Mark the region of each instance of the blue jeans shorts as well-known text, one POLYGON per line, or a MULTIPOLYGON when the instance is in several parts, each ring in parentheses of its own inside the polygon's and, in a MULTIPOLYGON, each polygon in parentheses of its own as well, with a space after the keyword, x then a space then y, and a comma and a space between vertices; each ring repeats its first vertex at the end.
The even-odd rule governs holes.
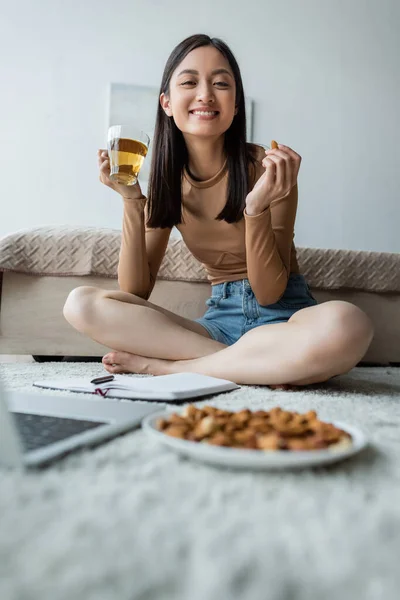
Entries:
POLYGON ((206 302, 208 309, 202 318, 196 319, 208 332, 213 339, 227 345, 231 345, 247 332, 259 326, 263 325, 287 322, 292 315, 299 310, 317 304, 303 275, 299 274, 291 274, 285 291, 281 299, 275 303, 265 306, 260 305, 257 301, 247 278, 245 279, 217 284, 212 286, 212 295, 206 302))

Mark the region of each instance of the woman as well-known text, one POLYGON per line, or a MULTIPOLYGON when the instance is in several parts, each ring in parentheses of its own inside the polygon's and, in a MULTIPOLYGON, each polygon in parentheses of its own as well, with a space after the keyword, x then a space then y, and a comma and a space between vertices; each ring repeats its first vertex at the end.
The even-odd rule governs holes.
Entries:
POLYGON ((63 315, 76 329, 114 350, 103 357, 104 368, 111 373, 128 372, 158 374, 191 371, 228 379, 238 383, 266 385, 283 388, 320 382, 350 370, 362 359, 373 337, 372 321, 357 307, 344 301, 331 301, 318 305, 298 267, 293 239, 297 202, 297 179, 301 157, 289 147, 282 145, 268 150, 246 143, 245 102, 240 70, 233 55, 223 41, 203 35, 193 35, 179 44, 168 59, 162 79, 154 140, 148 199, 143 196, 139 184, 131 187, 116 184, 109 179, 110 167, 106 150, 98 150, 100 181, 121 195, 124 211, 118 277, 120 292, 85 286, 72 290, 66 302, 63 315), (213 286, 206 314, 194 322, 148 302, 174 224, 179 229, 189 249, 204 265, 213 286))

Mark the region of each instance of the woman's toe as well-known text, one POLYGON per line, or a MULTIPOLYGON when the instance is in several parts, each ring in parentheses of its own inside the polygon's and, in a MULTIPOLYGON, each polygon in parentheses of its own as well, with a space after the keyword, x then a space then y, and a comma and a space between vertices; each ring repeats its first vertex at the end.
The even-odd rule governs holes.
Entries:
POLYGON ((113 365, 104 365, 105 368, 108 372, 113 374, 122 373, 126 372, 126 371, 121 365, 115 364, 111 364, 113 365))
POLYGON ((115 363, 115 353, 111 352, 103 356, 102 361, 103 364, 107 364, 111 365, 111 364, 115 363))

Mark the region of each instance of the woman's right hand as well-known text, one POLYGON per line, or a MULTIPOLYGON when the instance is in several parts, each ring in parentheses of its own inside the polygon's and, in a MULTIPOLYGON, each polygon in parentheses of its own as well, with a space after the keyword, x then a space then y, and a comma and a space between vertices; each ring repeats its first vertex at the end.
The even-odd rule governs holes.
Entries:
POLYGON ((107 149, 98 149, 98 161, 100 174, 99 178, 102 183, 119 193, 123 198, 132 199, 144 198, 138 181, 135 185, 128 186, 115 182, 110 179, 110 164, 107 149))

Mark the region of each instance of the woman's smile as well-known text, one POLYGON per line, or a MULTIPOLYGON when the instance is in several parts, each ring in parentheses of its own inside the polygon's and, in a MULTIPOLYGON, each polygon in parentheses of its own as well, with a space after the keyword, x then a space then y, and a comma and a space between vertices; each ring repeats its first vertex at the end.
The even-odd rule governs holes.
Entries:
POLYGON ((212 120, 218 117, 219 116, 219 112, 217 111, 203 110, 191 110, 193 111, 189 111, 189 114, 193 116, 195 118, 201 120, 212 120))

